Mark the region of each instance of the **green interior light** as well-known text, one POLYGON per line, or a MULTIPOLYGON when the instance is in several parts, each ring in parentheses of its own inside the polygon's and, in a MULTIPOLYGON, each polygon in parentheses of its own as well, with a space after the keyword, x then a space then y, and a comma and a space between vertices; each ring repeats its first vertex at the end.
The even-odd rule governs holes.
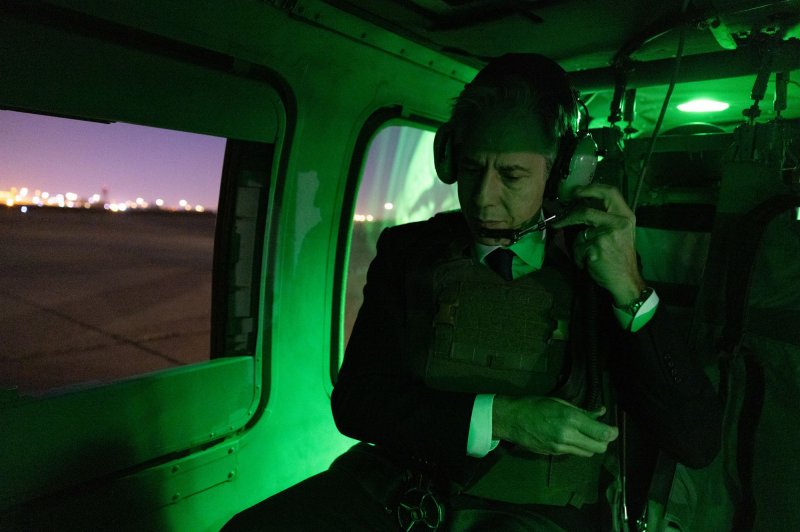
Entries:
POLYGON ((728 108, 729 104, 727 103, 709 99, 696 99, 677 105, 679 110, 686 112, 694 112, 694 113, 722 111, 728 108))

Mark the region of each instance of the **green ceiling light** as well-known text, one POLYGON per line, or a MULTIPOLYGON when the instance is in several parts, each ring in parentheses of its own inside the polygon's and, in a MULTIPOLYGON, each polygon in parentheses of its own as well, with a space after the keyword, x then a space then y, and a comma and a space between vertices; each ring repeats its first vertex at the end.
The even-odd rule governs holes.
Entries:
POLYGON ((678 109, 684 112, 698 113, 722 111, 729 108, 729 104, 727 103, 709 99, 696 99, 677 105, 678 109))

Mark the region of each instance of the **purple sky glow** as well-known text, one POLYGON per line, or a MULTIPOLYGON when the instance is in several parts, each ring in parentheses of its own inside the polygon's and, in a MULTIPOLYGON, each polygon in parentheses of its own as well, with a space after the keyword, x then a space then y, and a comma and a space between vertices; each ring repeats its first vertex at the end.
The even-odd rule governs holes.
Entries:
POLYGON ((111 203, 134 201, 139 197, 152 204, 158 198, 164 199, 164 206, 177 207, 180 200, 185 200, 191 205, 201 205, 207 210, 216 211, 218 200, 221 171, 226 139, 222 138, 120 123, 105 124, 0 110, 0 190, 28 187, 32 193, 37 189, 54 194, 72 192, 83 198, 88 198, 106 188, 111 203))

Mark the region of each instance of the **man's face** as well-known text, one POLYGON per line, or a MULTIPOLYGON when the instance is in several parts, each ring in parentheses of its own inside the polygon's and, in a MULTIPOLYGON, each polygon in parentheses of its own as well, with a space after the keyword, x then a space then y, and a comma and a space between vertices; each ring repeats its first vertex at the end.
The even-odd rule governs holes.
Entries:
POLYGON ((488 238, 480 236, 481 229, 500 229, 519 228, 536 216, 541 208, 547 175, 546 157, 542 154, 548 152, 545 141, 537 120, 505 113, 503 117, 487 116, 475 121, 471 131, 465 133, 458 150, 457 169, 457 181, 459 202, 471 232, 477 242, 489 245, 510 245, 509 239, 488 238))

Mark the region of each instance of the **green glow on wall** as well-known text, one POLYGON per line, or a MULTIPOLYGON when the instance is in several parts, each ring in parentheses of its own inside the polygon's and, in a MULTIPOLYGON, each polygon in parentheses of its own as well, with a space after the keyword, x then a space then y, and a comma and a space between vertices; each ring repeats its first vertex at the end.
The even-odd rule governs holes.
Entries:
POLYGON ((724 111, 729 108, 729 103, 718 101, 710 99, 696 99, 677 105, 678 109, 684 112, 697 113, 724 111))

